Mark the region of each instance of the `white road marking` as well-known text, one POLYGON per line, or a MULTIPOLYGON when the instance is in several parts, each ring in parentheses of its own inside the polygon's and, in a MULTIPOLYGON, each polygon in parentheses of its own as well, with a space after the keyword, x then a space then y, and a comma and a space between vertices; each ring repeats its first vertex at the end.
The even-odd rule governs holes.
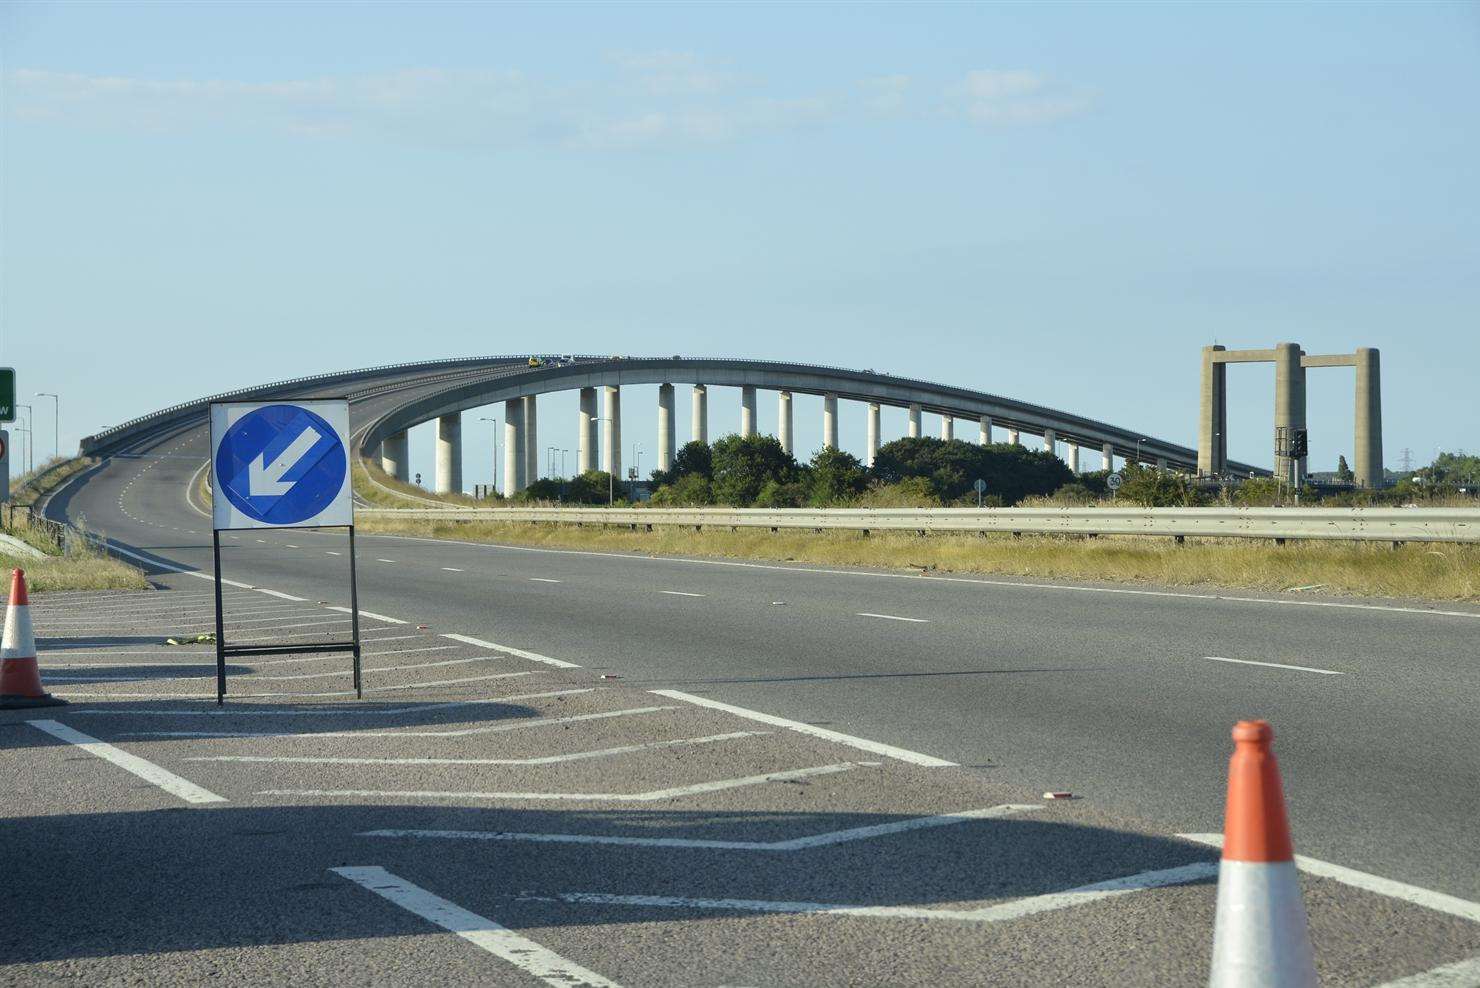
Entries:
MULTIPOLYGON (((1306 873, 1330 879, 1361 889, 1412 903, 1433 910, 1480 923, 1480 904, 1443 893, 1396 881, 1305 856, 1295 855, 1295 862, 1298 868, 1306 873)), ((1181 838, 1215 847, 1222 848, 1223 838, 1222 834, 1178 834, 1181 838)))
POLYGON ((859 767, 861 763, 846 762, 835 764, 696 784, 638 793, 582 793, 446 791, 380 790, 260 790, 257 795, 309 797, 422 798, 453 798, 543 801, 615 802, 654 802, 774 782, 786 781, 843 772, 859 767))
POLYGON ((726 712, 755 721, 785 728, 912 764, 928 767, 953 767, 957 763, 901 748, 849 735, 797 721, 791 720, 675 690, 652 690, 654 694, 726 712))
POLYGON ((555 953, 491 920, 466 910, 376 866, 336 867, 330 870, 435 925, 450 932, 555 988, 620 988, 617 984, 555 953))
POLYGON ((464 572, 464 570, 459 568, 449 567, 444 566, 440 568, 445 571, 456 572, 464 572))
POLYGON ((553 584, 561 584, 563 581, 557 579, 541 578, 528 578, 532 582, 539 582, 553 584))
MULTIPOLYGON (((489 661, 486 657, 474 657, 426 663, 417 663, 384 667, 363 667, 362 673, 367 674, 433 668, 489 661)), ((253 673, 247 676, 248 681, 288 681, 321 678, 341 677, 350 674, 349 669, 339 669, 327 672, 299 674, 265 675, 253 673)))
POLYGON ((338 556, 342 553, 335 551, 325 551, 325 555, 326 554, 333 556, 338 556))
POLYGON ((1276 663, 1211 656, 1204 656, 1206 660, 1218 662, 1250 665, 1314 673, 1326 675, 1343 675, 1342 672, 1332 670, 1276 663))
POLYGON ((703 598, 709 596, 706 594, 668 590, 660 590, 657 592, 664 594, 686 597, 703 598))
POLYGON ((296 549, 301 547, 295 544, 285 544, 285 547, 296 549))
POLYGON ((382 563, 392 564, 396 561, 389 559, 379 558, 375 561, 382 563))
POLYGON ((1480 985, 1480 955, 1471 958, 1431 969, 1427 971, 1386 983, 1377 988, 1472 988, 1476 985, 1480 985))
POLYGON ((107 761, 189 803, 202 804, 225 802, 225 798, 196 785, 150 762, 54 720, 30 720, 30 725, 58 739, 77 746, 90 754, 107 761))
POLYGON ((765 735, 771 733, 762 731, 741 731, 717 735, 643 743, 582 752, 523 758, 391 758, 312 756, 195 756, 182 759, 188 761, 267 763, 369 765, 487 765, 524 766, 553 764, 604 757, 609 757, 657 748, 698 745, 765 735))
POLYGON ((960 922, 989 923, 1009 921, 1045 912, 1068 908, 1137 891, 1193 882, 1217 875, 1216 862, 1198 862, 1174 868, 1147 872, 1052 893, 1012 900, 975 909, 941 909, 906 906, 863 906, 791 901, 692 898, 576 892, 558 894, 559 899, 572 903, 796 914, 829 915, 890 919, 943 920, 960 922))
POLYGON ((706 849, 769 852, 792 852, 984 819, 995 819, 1042 808, 1038 805, 1002 805, 984 809, 921 817, 773 842, 737 841, 702 839, 484 831, 427 830, 376 830, 356 834, 366 837, 538 842, 653 847, 681 849, 706 849))
POLYGON ((370 688, 365 688, 364 692, 369 693, 387 692, 427 687, 453 686, 483 681, 521 677, 534 674, 528 671, 524 671, 468 677, 461 679, 427 682, 420 682, 370 688))
POLYGON ((927 619, 923 619, 869 612, 858 612, 856 616, 914 623, 930 623, 927 619))
POLYGON ((261 593, 285 600, 297 602, 303 602, 307 599, 278 591, 259 587, 256 592, 261 593))
MULTIPOLYGON (((409 623, 405 620, 399 619, 361 609, 358 612, 361 617, 365 617, 393 624, 403 625, 409 623)), ((347 614, 352 614, 353 612, 350 608, 342 606, 329 606, 325 609, 347 614)))
POLYGON ((577 664, 553 658, 536 653, 490 642, 469 636, 453 633, 444 633, 442 637, 479 647, 500 651, 532 661, 546 664, 561 668, 582 668, 577 664))

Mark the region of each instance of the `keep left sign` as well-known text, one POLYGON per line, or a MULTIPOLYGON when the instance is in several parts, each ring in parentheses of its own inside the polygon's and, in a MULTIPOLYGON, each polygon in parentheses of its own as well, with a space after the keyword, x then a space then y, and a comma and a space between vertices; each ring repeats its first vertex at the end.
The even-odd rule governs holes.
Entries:
POLYGON ((310 401, 214 403, 211 407, 213 525, 216 530, 287 527, 346 526, 353 524, 349 460, 349 419, 347 399, 310 401))

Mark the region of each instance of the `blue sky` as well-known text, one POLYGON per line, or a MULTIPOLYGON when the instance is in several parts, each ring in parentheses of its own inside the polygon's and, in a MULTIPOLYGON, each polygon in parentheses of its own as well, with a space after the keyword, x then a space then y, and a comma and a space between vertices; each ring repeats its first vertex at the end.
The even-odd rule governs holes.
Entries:
MULTIPOLYGON (((1016 396, 1194 444, 1200 346, 1260 347, 1291 339, 1317 353, 1382 348, 1387 464, 1480 445, 1480 113, 1480 4, 1252 5, 177 5, 9 3, 0 8, 3 144, 0 150, 0 362, 17 366, 23 393, 62 393, 61 445, 133 415, 210 392, 323 370, 453 355, 536 352, 734 355, 874 368, 1016 396)), ((1273 372, 1254 364, 1230 370, 1230 455, 1268 462, 1273 372)), ((1352 372, 1328 369, 1310 376, 1312 468, 1351 454, 1352 372)), ((575 447, 575 399, 562 394, 541 401, 541 446, 575 447)), ((655 396, 636 388, 624 401, 624 436, 652 450, 655 396)), ((798 443, 820 444, 820 400, 797 399, 798 443)), ((738 424, 738 396, 714 389, 713 430, 738 424)), ((862 447, 863 408, 843 407, 842 443, 862 447)), ((37 409, 38 454, 51 451, 50 405, 37 409)), ((430 436, 416 435, 412 465, 430 474, 430 436)), ((467 483, 487 481, 487 456, 469 459, 467 483)), ((774 429, 775 400, 762 397, 760 425, 774 429)))

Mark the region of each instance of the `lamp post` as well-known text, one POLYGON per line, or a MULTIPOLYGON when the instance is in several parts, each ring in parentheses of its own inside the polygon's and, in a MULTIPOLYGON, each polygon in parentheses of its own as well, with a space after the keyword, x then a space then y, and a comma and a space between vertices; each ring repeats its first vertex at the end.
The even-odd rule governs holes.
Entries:
POLYGON ((640 478, 640 460, 642 449, 640 443, 633 443, 633 468, 635 472, 634 479, 640 478))
POLYGON ((498 440, 499 432, 499 419, 495 417, 479 417, 478 421, 488 421, 494 423, 493 436, 493 484, 495 491, 500 490, 499 483, 499 454, 498 456, 499 444, 498 440))
POLYGON ((34 462, 34 414, 32 404, 16 404, 17 410, 22 409, 26 410, 26 427, 25 432, 27 436, 26 453, 26 472, 30 472, 33 468, 34 462))
POLYGON ((54 401, 54 459, 59 456, 59 395, 55 393, 37 393, 36 397, 52 397, 54 401))
MULTIPOLYGON (((611 471, 607 471, 609 480, 609 507, 614 506, 614 479, 611 471)), ((597 416, 595 420, 599 433, 600 429, 600 423, 613 421, 609 417, 601 416, 597 416)))
POLYGON ((1143 464, 1141 453, 1141 447, 1143 443, 1147 441, 1144 437, 1137 440, 1136 451, 1136 461, 1138 466, 1143 464))

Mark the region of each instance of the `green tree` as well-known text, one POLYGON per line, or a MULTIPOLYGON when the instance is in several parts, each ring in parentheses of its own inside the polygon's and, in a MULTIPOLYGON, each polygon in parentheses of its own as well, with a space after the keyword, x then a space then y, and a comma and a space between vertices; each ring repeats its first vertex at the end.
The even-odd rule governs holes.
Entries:
POLYGON ((1354 476, 1344 455, 1339 455, 1337 467, 1335 473, 1335 481, 1340 484, 1347 485, 1352 484, 1354 480, 1354 476))
POLYGON ((562 499, 563 482, 550 478, 546 478, 533 481, 515 495, 515 500, 521 502, 554 502, 562 499))
POLYGON ((811 505, 821 507, 855 500, 868 486, 869 478, 866 469, 858 458, 847 452, 831 447, 824 447, 815 454, 810 464, 807 500, 811 505))
POLYGON ((699 440, 694 440, 681 447, 676 456, 672 467, 668 471, 654 469, 650 476, 654 486, 670 485, 685 476, 697 475, 707 479, 712 477, 712 451, 708 444, 699 440))
POLYGON ((1135 463, 1128 463, 1124 472, 1125 480, 1117 494, 1119 498, 1147 507, 1190 506, 1197 503, 1195 489, 1189 479, 1181 474, 1135 463))
POLYGON ((1015 444, 980 445, 961 441, 922 437, 900 439, 882 446, 873 466, 873 476, 885 485, 893 485, 909 478, 927 478, 934 495, 946 503, 967 499, 975 505, 974 481, 979 478, 986 482, 986 494, 998 496, 1003 504, 1012 505, 1031 495, 1047 495, 1075 478, 1066 465, 1050 452, 1030 450, 1015 444))
POLYGON ((618 503, 626 501, 626 493, 622 482, 611 483, 611 476, 606 471, 592 470, 581 474, 571 479, 565 487, 565 500, 571 503, 601 505, 608 504, 609 494, 613 500, 618 503))
POLYGON ((794 458, 783 449, 776 437, 759 435, 744 437, 732 434, 717 440, 712 449, 712 484, 716 502, 739 507, 751 506, 767 483, 773 481, 782 484, 793 482, 797 477, 798 465, 794 458))
POLYGON ((659 487, 653 493, 651 503, 656 506, 679 507, 689 507, 709 505, 715 503, 710 480, 704 475, 697 473, 689 473, 680 476, 672 482, 659 487))

